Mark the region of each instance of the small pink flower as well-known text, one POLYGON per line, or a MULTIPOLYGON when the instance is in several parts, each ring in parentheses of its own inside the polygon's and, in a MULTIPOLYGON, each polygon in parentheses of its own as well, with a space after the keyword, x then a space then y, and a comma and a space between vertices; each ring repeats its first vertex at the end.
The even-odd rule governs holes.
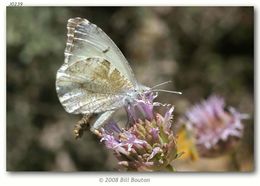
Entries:
POLYGON ((186 112, 185 117, 182 121, 185 125, 188 130, 194 135, 198 149, 200 154, 205 156, 213 154, 209 152, 223 150, 222 146, 223 147, 228 148, 230 144, 234 144, 234 140, 241 138, 243 133, 243 125, 240 120, 248 118, 247 114, 242 114, 238 112, 230 106, 226 112, 225 107, 224 99, 220 97, 216 96, 210 96, 207 100, 203 101, 199 104, 195 105, 186 112))
POLYGON ((154 105, 153 100, 156 96, 150 93, 144 97, 137 99, 135 103, 126 107, 126 110, 128 114, 129 127, 125 129, 120 129, 116 123, 112 121, 107 124, 101 131, 101 141, 104 142, 107 148, 112 150, 119 161, 118 165, 128 170, 137 171, 151 171, 164 170, 170 168, 172 169, 171 165, 172 161, 178 157, 175 138, 171 128, 173 107, 168 108, 164 116, 154 112, 154 105))

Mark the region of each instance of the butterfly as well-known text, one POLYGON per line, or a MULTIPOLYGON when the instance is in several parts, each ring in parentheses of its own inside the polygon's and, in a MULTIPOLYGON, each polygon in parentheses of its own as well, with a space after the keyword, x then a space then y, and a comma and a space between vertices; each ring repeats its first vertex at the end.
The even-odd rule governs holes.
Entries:
POLYGON ((90 130, 94 132, 99 129, 109 120, 116 110, 134 101, 138 95, 142 95, 151 90, 152 89, 139 83, 138 83, 129 64, 124 56, 112 40, 98 27, 94 24, 83 18, 76 17, 68 20, 67 27, 67 41, 64 54, 65 56, 64 64, 58 69, 56 77, 56 89, 59 100, 68 113, 84 115, 83 119, 78 124, 74 132, 79 136, 79 132, 84 123, 86 123, 95 116, 96 119, 93 123, 90 130))

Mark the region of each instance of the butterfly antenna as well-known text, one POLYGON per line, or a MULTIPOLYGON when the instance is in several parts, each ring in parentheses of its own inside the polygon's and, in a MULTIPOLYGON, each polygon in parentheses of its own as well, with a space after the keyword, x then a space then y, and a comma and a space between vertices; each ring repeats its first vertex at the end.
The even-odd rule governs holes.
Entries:
POLYGON ((165 92, 170 93, 177 94, 181 95, 182 93, 183 92, 173 91, 161 89, 151 89, 153 93, 154 92, 165 92))
POLYGON ((161 86, 165 84, 171 83, 173 81, 165 81, 167 82, 163 82, 152 87, 151 86, 151 90, 152 90, 157 87, 161 86))

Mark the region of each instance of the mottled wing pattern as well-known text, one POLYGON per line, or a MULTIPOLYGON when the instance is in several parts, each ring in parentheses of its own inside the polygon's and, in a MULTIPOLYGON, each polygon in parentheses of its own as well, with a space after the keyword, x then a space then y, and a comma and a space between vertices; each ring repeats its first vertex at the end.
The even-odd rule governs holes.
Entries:
POLYGON ((127 61, 121 52, 111 39, 98 27, 94 24, 90 23, 88 20, 81 18, 73 18, 68 20, 67 28, 68 30, 67 37, 68 37, 66 45, 65 54, 65 63, 73 63, 87 58, 88 57, 101 57, 112 63, 114 67, 120 71, 125 77, 135 85, 137 83, 132 71, 127 61))
POLYGON ((124 105, 124 99, 128 90, 134 89, 134 85, 111 63, 103 58, 97 57, 93 57, 82 60, 76 61, 72 63, 64 63, 58 71, 57 74, 56 87, 59 99, 62 104, 67 112, 76 114, 83 113, 81 114, 98 113, 115 109, 124 105))

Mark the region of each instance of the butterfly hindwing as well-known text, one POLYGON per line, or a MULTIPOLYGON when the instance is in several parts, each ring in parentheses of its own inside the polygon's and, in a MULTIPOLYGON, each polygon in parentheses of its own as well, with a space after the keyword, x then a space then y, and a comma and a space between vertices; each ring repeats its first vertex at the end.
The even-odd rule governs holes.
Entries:
POLYGON ((104 59, 99 57, 89 58, 72 63, 64 63, 58 71, 57 76, 56 86, 59 99, 62 104, 67 112, 76 114, 83 113, 81 114, 92 113, 99 113, 105 111, 114 109, 123 106, 123 99, 126 95, 127 91, 134 89, 134 85, 116 68, 108 61, 104 59))

